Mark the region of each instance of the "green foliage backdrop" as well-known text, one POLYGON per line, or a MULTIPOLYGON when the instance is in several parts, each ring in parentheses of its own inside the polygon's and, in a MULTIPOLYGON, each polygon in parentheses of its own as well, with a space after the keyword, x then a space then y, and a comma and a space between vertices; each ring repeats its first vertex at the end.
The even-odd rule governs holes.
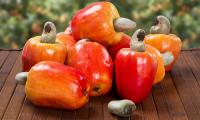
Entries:
MULTIPOLYGON (((68 23, 76 11, 93 2, 97 1, 99 0, 0 0, 0 48, 18 48, 22 47, 27 39, 36 35, 40 35, 44 22, 48 21, 52 21, 56 24, 58 31, 63 31, 68 25, 68 23)), ((155 16, 162 14, 170 18, 172 23, 172 32, 178 35, 183 41, 183 47, 187 48, 190 47, 200 47, 200 4, 199 0, 109 0, 117 7, 121 16, 127 17, 132 19, 136 21, 138 25, 138 28, 143 28, 148 32, 153 20, 155 16)), ((133 31, 127 34, 132 35, 133 31)))

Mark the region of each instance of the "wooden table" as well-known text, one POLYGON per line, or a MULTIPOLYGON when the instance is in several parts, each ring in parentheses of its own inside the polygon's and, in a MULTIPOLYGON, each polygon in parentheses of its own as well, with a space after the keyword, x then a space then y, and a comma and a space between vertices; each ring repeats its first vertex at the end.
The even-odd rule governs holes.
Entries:
POLYGON ((130 118, 118 118, 110 114, 107 108, 107 103, 111 100, 116 98, 112 91, 108 94, 104 96, 91 98, 88 104, 82 108, 78 110, 74 111, 61 110, 49 109, 45 109, 33 106, 26 98, 24 92, 24 86, 20 85, 17 85, 14 79, 16 73, 21 72, 21 61, 20 50, 5 50, 1 49, 0 52, 0 119, 11 120, 19 119, 30 120, 40 120, 38 119, 59 120, 63 119, 66 120, 74 120, 72 119, 83 120, 87 119, 94 120, 105 120, 128 119, 132 119, 136 120, 145 119, 154 119, 167 120, 171 119, 184 120, 188 119, 193 120, 200 120, 200 49, 183 50, 177 62, 172 71, 167 73, 163 81, 159 84, 153 87, 152 91, 148 98, 141 103, 137 105, 137 109, 130 118))

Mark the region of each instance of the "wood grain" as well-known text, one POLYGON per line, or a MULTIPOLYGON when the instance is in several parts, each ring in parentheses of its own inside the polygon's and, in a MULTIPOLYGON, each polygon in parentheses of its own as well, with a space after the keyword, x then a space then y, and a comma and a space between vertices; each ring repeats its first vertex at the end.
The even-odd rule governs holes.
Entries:
POLYGON ((186 62, 183 56, 183 54, 182 53, 179 57, 179 60, 174 67, 174 68, 171 73, 173 81, 174 81, 176 87, 182 102, 184 106, 186 112, 189 119, 193 120, 198 119, 200 118, 200 93, 200 89, 194 76, 190 69, 190 65, 186 62))
POLYGON ((4 114, 9 102, 10 102, 11 96, 12 96, 16 86, 16 83, 14 79, 16 74, 16 73, 20 72, 17 70, 20 70, 15 68, 19 68, 22 66, 16 62, 16 58, 19 56, 19 52, 18 51, 14 51, 12 52, 11 52, 1 69, 1 75, 2 73, 6 74, 1 76, 1 80, 3 80, 3 84, 1 84, 0 99, 0 118, 2 118, 4 114), (8 76, 6 75, 9 74, 8 76), (14 63, 14 67, 13 65, 14 63))

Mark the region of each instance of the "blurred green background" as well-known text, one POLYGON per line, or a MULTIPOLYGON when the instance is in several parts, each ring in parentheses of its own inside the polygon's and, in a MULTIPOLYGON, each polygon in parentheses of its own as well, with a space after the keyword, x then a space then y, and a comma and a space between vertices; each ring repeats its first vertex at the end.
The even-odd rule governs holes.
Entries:
MULTIPOLYGON (((21 48, 30 37, 41 34, 44 22, 48 21, 52 21, 56 24, 58 31, 64 31, 73 15, 76 11, 93 2, 97 1, 99 0, 0 0, 0 48, 21 48)), ((162 14, 166 16, 171 19, 172 25, 172 32, 177 35, 182 39, 184 48, 200 47, 200 0, 109 0, 117 7, 119 12, 121 16, 130 18, 136 21, 138 25, 137 27, 145 29, 148 32, 153 20, 155 16, 162 14)))

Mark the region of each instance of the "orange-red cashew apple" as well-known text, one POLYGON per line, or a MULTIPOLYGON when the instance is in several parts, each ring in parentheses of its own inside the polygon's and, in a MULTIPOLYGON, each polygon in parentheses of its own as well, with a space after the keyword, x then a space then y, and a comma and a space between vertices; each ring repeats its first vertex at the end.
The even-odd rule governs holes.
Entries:
POLYGON ((67 66, 64 65, 60 63, 52 61, 44 61, 35 65, 31 68, 29 72, 25 72, 19 73, 16 76, 16 80, 21 83, 25 84, 25 91, 27 98, 28 99, 35 105, 42 107, 54 108, 67 109, 77 109, 81 107, 87 103, 89 98, 88 96, 90 88, 90 86, 87 80, 84 75, 74 68, 67 66))

